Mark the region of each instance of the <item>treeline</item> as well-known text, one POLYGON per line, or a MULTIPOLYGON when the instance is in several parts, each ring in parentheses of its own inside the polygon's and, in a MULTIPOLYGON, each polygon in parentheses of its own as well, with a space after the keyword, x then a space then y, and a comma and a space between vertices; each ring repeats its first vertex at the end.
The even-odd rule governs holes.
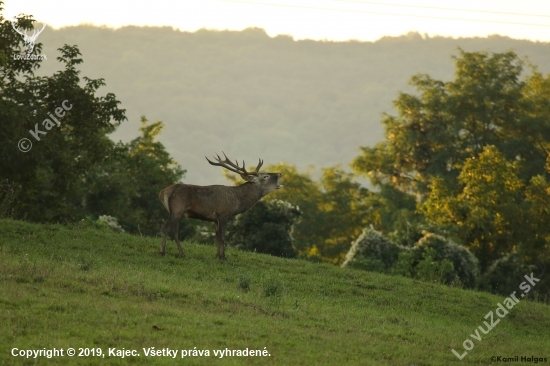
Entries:
POLYGON ((121 125, 112 136, 127 142, 138 133, 140 115, 146 115, 161 120, 166 124, 165 133, 158 137, 175 160, 187 169, 186 181, 193 184, 222 184, 218 171, 205 163, 204 157, 222 149, 238 159, 263 159, 270 163, 287 162, 303 169, 311 164, 321 167, 350 162, 357 154, 357 147, 373 145, 383 139, 384 131, 379 122, 382 111, 391 111, 391 102, 399 90, 410 92, 407 81, 410 76, 420 72, 427 73, 440 80, 450 80, 453 76, 453 65, 449 55, 456 54, 458 47, 470 52, 479 51, 503 52, 513 49, 521 56, 526 56, 545 72, 550 72, 550 43, 540 43, 495 36, 484 38, 468 38, 424 37, 417 33, 396 37, 386 37, 374 42, 328 42, 307 40, 297 41, 288 36, 269 37, 264 30, 256 28, 239 31, 200 30, 195 32, 183 32, 167 27, 124 27, 117 29, 83 25, 56 30, 48 27, 38 37, 48 58, 36 74, 45 76, 52 75, 60 67, 55 61, 56 49, 62 44, 77 44, 86 61, 80 68, 87 76, 105 78, 127 112, 128 122, 121 125))

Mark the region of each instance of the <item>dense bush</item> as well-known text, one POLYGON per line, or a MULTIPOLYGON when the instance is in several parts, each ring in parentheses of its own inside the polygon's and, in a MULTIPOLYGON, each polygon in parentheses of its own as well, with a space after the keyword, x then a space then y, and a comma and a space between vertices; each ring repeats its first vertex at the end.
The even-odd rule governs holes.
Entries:
POLYGON ((524 281, 524 275, 529 274, 535 270, 535 266, 526 264, 517 252, 512 252, 492 264, 482 276, 481 281, 480 288, 487 291, 504 295, 508 295, 514 291, 517 291, 520 283, 524 281))
POLYGON ((405 249, 390 242, 384 235, 372 228, 365 228, 357 239, 353 242, 351 247, 347 254, 342 266, 343 267, 347 266, 371 271, 382 272, 387 272, 397 261, 399 252, 405 249))
POLYGON ((253 208, 246 212, 237 216, 233 221, 228 224, 226 236, 226 241, 228 244, 244 250, 260 252, 282 257, 296 257, 296 251, 294 250, 292 233, 293 225, 297 221, 301 214, 299 208, 291 205, 290 203, 280 200, 275 200, 271 201, 260 201, 253 208))
POLYGON ((428 233, 418 241, 413 249, 413 255, 415 263, 419 263, 425 257, 425 253, 428 248, 435 249, 433 260, 443 263, 444 259, 450 261, 453 266, 453 270, 448 272, 447 278, 444 282, 449 283, 458 278, 465 287, 472 288, 476 286, 479 275, 479 268, 478 261, 474 255, 466 248, 451 241, 439 235, 428 233))
POLYGON ((371 228, 365 228, 360 236, 353 243, 342 266, 346 266, 366 270, 401 275, 428 281, 436 281, 449 284, 459 280, 463 286, 471 288, 476 286, 479 272, 477 259, 467 249, 440 236, 430 233, 426 234, 412 247, 404 247, 393 243, 379 232, 371 228))

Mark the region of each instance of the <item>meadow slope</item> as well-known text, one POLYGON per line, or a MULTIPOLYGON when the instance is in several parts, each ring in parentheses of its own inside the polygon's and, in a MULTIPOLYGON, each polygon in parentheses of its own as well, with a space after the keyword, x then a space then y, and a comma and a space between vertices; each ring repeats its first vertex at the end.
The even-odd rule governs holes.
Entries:
POLYGON ((0 365, 89 365, 98 364, 121 365, 133 364, 160 365, 188 364, 193 365, 422 365, 489 364, 492 356, 530 356, 550 358, 550 306, 522 299, 487 335, 481 333, 481 341, 473 340, 474 347, 460 362, 450 349, 463 352, 462 343, 482 323, 486 314, 505 298, 484 293, 367 272, 228 249, 228 261, 216 260, 213 246, 184 243, 185 258, 178 258, 175 243, 169 241, 165 258, 158 255, 160 239, 113 233, 107 229, 62 225, 43 225, 0 219, 0 365), (100 348, 104 355, 111 348, 135 350, 140 356, 122 358, 114 356, 62 357, 29 359, 11 356, 12 349, 66 349, 71 348, 100 348), (214 355, 213 350, 264 350, 264 346, 270 356, 219 357, 214 355), (144 349, 150 348, 178 350, 177 358, 145 356, 144 349), (197 350, 209 350, 210 356, 181 358, 181 350, 193 350, 195 346, 197 350))

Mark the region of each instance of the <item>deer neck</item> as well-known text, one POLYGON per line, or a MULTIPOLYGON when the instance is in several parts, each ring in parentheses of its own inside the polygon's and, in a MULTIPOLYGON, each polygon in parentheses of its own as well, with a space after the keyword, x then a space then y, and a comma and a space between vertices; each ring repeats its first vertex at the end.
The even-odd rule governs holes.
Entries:
POLYGON ((246 211, 256 204, 262 197, 262 190, 260 186, 254 183, 247 182, 239 186, 235 187, 239 200, 239 206, 237 210, 236 214, 241 213, 246 211))

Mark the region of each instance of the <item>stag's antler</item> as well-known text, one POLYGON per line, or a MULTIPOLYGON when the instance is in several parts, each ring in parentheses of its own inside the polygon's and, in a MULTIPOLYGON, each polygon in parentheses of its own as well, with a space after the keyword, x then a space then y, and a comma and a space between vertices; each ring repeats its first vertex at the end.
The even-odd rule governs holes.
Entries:
POLYGON ((258 175, 260 168, 263 164, 263 160, 259 159, 259 163, 254 172, 250 172, 246 171, 245 167, 245 163, 243 159, 243 165, 244 166, 240 167, 237 161, 235 163, 231 162, 223 151, 221 152, 224 154, 225 160, 222 161, 218 154, 216 154, 217 158, 217 163, 211 161, 206 157, 205 157, 210 164, 216 166, 220 166, 242 176, 253 175, 258 175))

